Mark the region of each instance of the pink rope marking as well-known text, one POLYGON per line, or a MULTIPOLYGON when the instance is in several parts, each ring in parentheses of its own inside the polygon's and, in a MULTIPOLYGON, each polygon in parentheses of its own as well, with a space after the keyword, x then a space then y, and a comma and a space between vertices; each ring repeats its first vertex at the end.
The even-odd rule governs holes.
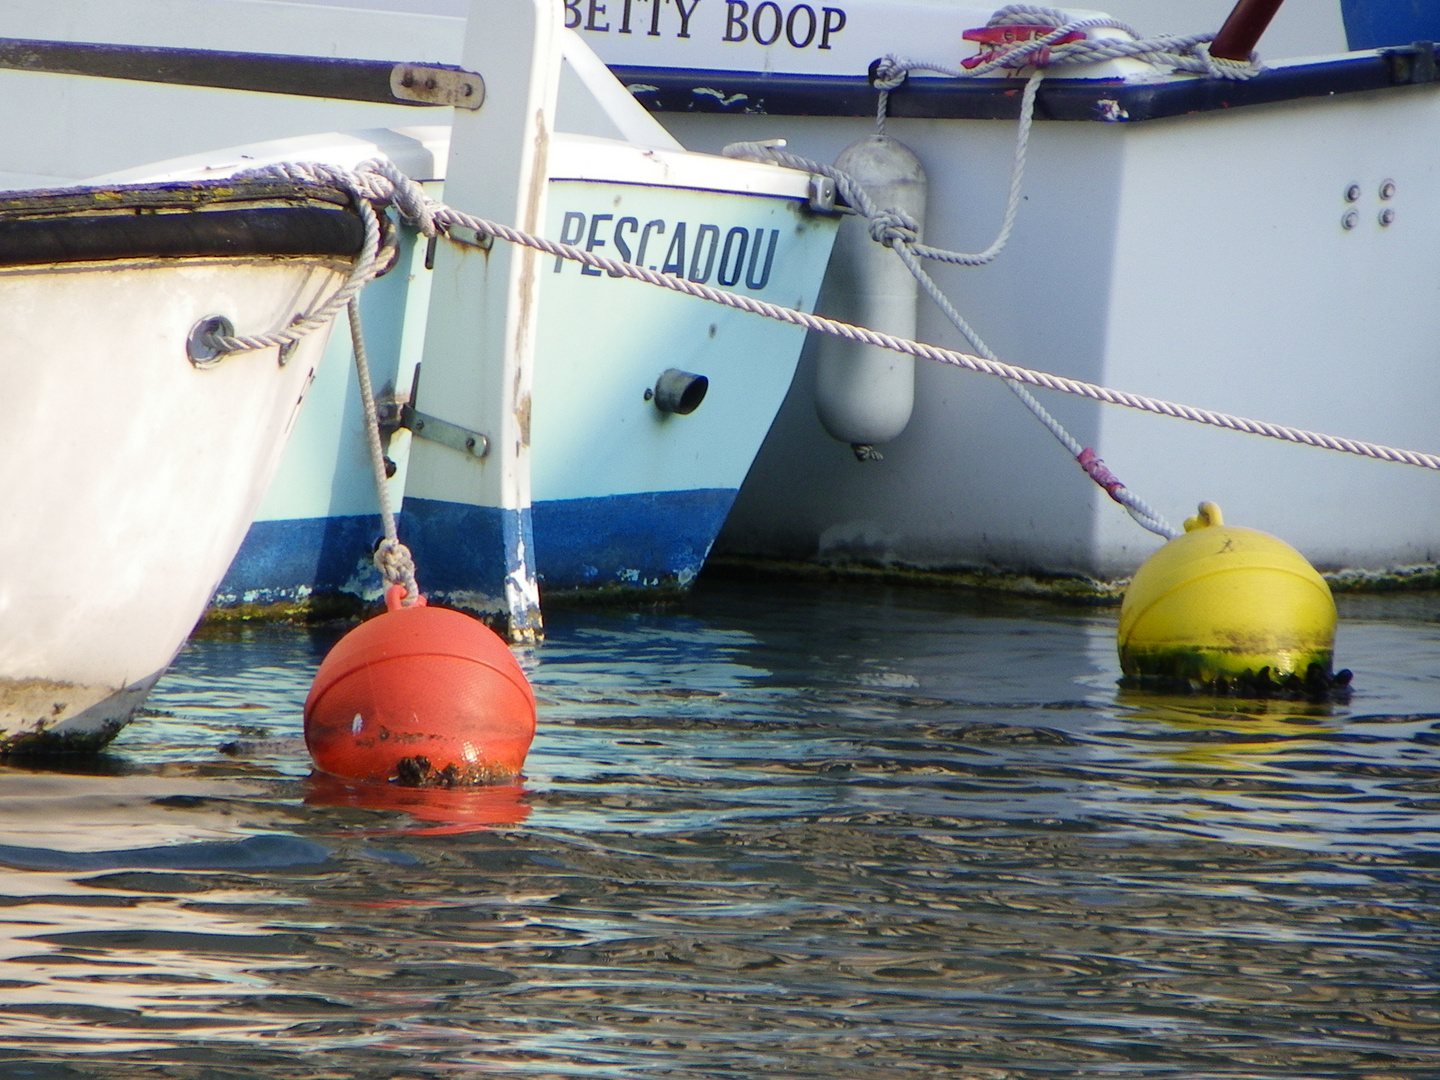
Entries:
POLYGON ((1085 447, 1076 459, 1082 468, 1096 484, 1104 488, 1114 501, 1124 504, 1117 493, 1126 487, 1109 469, 1091 447, 1085 447))

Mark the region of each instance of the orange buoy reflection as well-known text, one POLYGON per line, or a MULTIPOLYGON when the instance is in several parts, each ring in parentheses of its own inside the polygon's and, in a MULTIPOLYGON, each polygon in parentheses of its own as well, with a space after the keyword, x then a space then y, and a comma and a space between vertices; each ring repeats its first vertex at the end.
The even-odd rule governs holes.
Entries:
POLYGON ((531 812, 521 783, 448 787, 410 787, 392 783, 349 780, 317 771, 307 779, 306 805, 341 807, 403 812, 420 821, 434 823, 433 827, 406 829, 408 833, 422 835, 448 835, 482 830, 498 826, 521 824, 531 812))

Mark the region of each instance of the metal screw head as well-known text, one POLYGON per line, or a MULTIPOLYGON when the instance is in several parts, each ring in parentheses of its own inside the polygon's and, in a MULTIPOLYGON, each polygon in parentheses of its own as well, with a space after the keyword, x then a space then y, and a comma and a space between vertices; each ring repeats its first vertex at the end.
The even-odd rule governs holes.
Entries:
POLYGON ((1379 213, 1379 222, 1381 226, 1388 226, 1392 224, 1395 218, 1395 211, 1391 208, 1386 208, 1379 213))
POLYGON ((1382 200, 1389 200, 1393 198, 1396 192, 1396 183, 1392 180, 1386 180, 1381 185, 1379 191, 1379 195, 1382 200))
POLYGON ((1344 197, 1346 201, 1352 203, 1358 201, 1362 195, 1362 190, 1359 184, 1352 184, 1346 189, 1344 197))
POLYGON ((1359 217, 1358 212, 1352 209, 1348 211, 1343 215, 1341 220, 1342 228, 1346 230, 1352 230, 1357 226, 1359 217))

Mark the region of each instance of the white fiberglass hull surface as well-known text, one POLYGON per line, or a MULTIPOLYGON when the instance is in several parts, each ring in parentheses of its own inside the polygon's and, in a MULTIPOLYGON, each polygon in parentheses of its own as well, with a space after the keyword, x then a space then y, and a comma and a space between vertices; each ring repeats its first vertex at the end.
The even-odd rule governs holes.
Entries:
MULTIPOLYGON (((997 354, 1008 362, 1199 407, 1421 451, 1437 450, 1432 419, 1440 398, 1429 371, 1440 323, 1432 292, 1440 270, 1440 196, 1433 144, 1408 136, 1440 123, 1440 95, 1426 88, 1377 107, 1361 99, 1286 104, 1136 125, 1045 125, 1034 134, 1016 231, 1001 258, 982 270, 930 266, 932 274, 997 354), (1342 227, 1350 186, 1359 185, 1358 228, 1342 227), (1393 201, 1379 198, 1387 179, 1398 185, 1393 201)), ((1159 542, 1128 519, 997 380, 919 363, 913 420, 877 461, 857 462, 848 448, 827 437, 814 412, 814 355, 808 348, 794 386, 719 541, 719 551, 932 568, 973 567, 1114 577, 1131 572, 1159 542)), ((1326 570, 1377 571, 1432 564, 1440 557, 1440 477, 1418 468, 1373 462, 1044 393, 1043 402, 1131 488, 1177 524, 1202 498, 1219 501, 1230 519, 1280 535, 1326 570)), ((930 206, 966 207, 965 215, 930 211, 926 242, 967 252, 985 248, 1002 218, 1014 125, 999 122, 892 120, 887 131, 917 152, 931 177, 930 206)), ((795 153, 829 161, 865 127, 852 121, 790 119, 783 126, 795 153)), ((773 134, 775 118, 686 117, 671 124, 678 136, 700 146, 773 134)), ((934 305, 921 298, 918 338, 965 352, 973 351, 934 305)))
POLYGON ((278 329, 337 289, 348 267, 340 257, 266 257, 137 258, 11 266, 0 269, 0 357, 6 383, 12 462, 0 482, 8 512, 0 524, 8 570, 0 578, 0 750, 85 750, 103 745, 128 720, 192 629, 243 536, 271 476, 326 342, 323 330, 303 339, 282 366, 274 349, 234 354, 203 370, 188 359, 187 338, 199 321, 223 315, 241 332, 278 329))

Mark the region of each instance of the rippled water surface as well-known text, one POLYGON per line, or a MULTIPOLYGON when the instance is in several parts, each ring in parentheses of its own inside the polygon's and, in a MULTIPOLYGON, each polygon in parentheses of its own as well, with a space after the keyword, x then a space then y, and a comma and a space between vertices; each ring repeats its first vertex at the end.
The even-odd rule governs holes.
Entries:
POLYGON ((522 787, 434 797, 397 792, 382 806, 309 778, 300 711, 314 668, 336 634, 275 627, 207 634, 190 643, 140 719, 99 762, 69 771, 0 767, 0 1077, 406 1078, 486 1075, 528 1077, 1091 1077, 1440 1078, 1440 598, 1367 599, 1343 603, 1339 661, 1357 672, 1350 705, 1238 715, 1233 704, 1130 696, 1115 688, 1114 610, 993 601, 934 591, 707 583, 682 610, 551 612, 545 644, 524 656, 540 698, 541 726, 522 787))

